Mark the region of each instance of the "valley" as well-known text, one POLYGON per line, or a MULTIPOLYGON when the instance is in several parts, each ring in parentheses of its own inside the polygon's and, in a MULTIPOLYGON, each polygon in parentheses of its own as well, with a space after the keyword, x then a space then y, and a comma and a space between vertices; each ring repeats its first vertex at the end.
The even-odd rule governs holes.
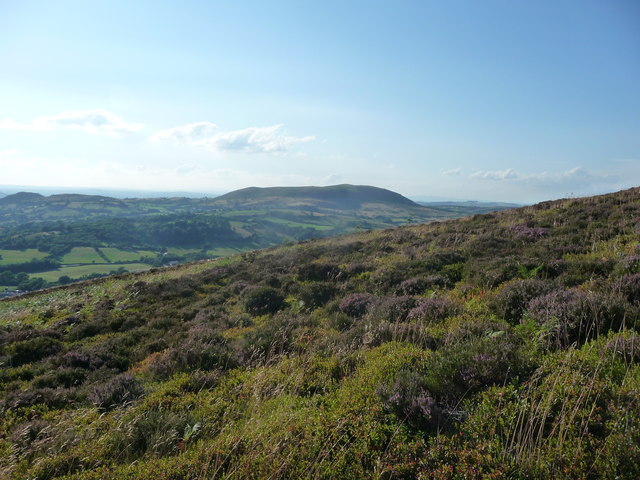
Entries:
POLYGON ((27 291, 113 273, 131 272, 202 259, 219 257, 280 244, 349 233, 452 218, 505 208, 510 205, 479 204, 475 203, 420 205, 392 191, 366 186, 339 185, 328 187, 293 187, 244 189, 214 198, 175 198, 119 199, 94 195, 60 194, 47 196, 23 192, 0 198, 0 292, 27 291))

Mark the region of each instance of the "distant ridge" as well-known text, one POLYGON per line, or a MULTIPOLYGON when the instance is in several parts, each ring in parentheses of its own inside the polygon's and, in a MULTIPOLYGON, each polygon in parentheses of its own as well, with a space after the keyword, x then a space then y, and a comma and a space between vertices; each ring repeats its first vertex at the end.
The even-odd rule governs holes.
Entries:
POLYGON ((319 187, 315 186, 293 187, 269 187, 265 188, 251 187, 234 191, 216 198, 211 202, 215 206, 226 206, 236 208, 240 206, 280 206, 311 205, 342 210, 361 208, 364 204, 384 204, 391 207, 412 208, 422 208, 419 204, 395 192, 382 188, 370 186, 342 184, 331 186, 319 187))
POLYGON ((0 204, 17 204, 30 203, 34 202, 39 201, 45 198, 43 195, 37 193, 27 192, 19 192, 14 194, 8 195, 0 199, 0 204))

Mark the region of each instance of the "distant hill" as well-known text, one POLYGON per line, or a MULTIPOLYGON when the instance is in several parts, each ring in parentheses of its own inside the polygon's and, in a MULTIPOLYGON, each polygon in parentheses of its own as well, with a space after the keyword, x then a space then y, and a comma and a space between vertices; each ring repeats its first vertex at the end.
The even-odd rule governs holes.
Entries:
POLYGON ((273 187, 265 188, 251 187, 231 192, 214 199, 211 205, 235 208, 264 207, 289 207, 310 206, 320 208, 328 208, 342 210, 355 210, 360 209, 367 204, 373 204, 404 208, 419 208, 420 205, 397 193, 386 189, 369 186, 343 184, 339 185, 320 187, 311 186, 299 187, 273 187))
POLYGON ((0 199, 0 205, 29 205, 38 202, 42 201, 45 197, 37 193, 27 192, 21 192, 6 196, 0 199))
POLYGON ((338 185, 325 187, 300 187, 248 188, 232 192, 217 198, 139 198, 123 199, 103 196, 68 193, 45 196, 38 193, 19 192, 0 199, 0 290, 6 287, 30 290, 43 287, 43 281, 52 283, 84 278, 97 274, 107 274, 118 269, 135 270, 174 263, 229 255, 239 252, 316 238, 336 236, 357 231, 382 229, 413 223, 424 223, 486 212, 487 207, 446 205, 436 206, 422 206, 395 192, 371 186, 338 185))

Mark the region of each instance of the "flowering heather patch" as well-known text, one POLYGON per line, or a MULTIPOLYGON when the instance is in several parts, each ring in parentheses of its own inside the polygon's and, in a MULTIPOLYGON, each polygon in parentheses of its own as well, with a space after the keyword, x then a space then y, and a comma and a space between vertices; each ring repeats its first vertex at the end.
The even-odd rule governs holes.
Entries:
POLYGON ((566 347, 576 343, 580 344, 610 330, 618 330, 624 325, 626 313, 625 303, 618 297, 575 289, 550 292, 552 293, 533 299, 528 305, 528 314, 547 331, 549 346, 566 347))
POLYGON ((144 393, 144 389, 140 381, 135 378, 132 374, 125 373, 112 378, 102 385, 95 386, 88 396, 89 401, 101 409, 109 410, 138 398, 144 393))
POLYGON ((411 320, 419 320, 431 322, 438 322, 455 315, 461 313, 462 309, 460 305, 455 301, 447 297, 436 296, 431 298, 420 299, 415 307, 409 312, 408 317, 411 320))
POLYGON ((548 229, 543 227, 532 227, 522 224, 518 224, 509 226, 508 229, 514 233, 517 238, 522 239, 533 240, 548 236, 548 229))
POLYGON ((640 273, 636 273, 638 274, 625 275, 614 285, 614 289, 620 291, 625 298, 630 302, 636 305, 640 306, 640 273))
POLYGON ((101 280, 0 301, 0 479, 199 479, 402 478, 624 479, 640 479, 640 283, 638 239, 632 233, 640 214, 640 188, 608 196, 553 202, 495 214, 310 242, 242 255, 221 268, 212 262, 101 280))
POLYGON ((340 303, 339 307, 342 312, 354 318, 363 316, 369 309, 375 297, 369 294, 359 293, 354 293, 346 296, 343 299, 340 303))
POLYGON ((385 409, 395 414, 401 422, 406 422, 414 428, 435 428, 441 420, 442 412, 429 392, 425 387, 423 378, 417 373, 412 371, 402 371, 391 384, 380 386, 376 392, 385 409))

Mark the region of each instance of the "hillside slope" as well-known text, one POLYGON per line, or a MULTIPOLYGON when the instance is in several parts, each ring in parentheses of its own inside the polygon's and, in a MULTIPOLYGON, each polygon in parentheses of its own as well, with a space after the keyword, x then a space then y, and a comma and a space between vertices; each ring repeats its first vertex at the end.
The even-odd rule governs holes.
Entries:
POLYGON ((264 207, 294 207, 307 206, 327 209, 350 210, 357 210, 368 204, 383 205, 388 208, 394 207, 401 208, 413 208, 420 211, 420 205, 397 193, 379 187, 342 184, 323 187, 273 187, 265 188, 251 187, 235 191, 218 197, 214 200, 213 205, 235 208, 264 207))
POLYGON ((639 479, 640 473, 640 188, 609 195, 553 202, 457 220, 375 231, 252 252, 233 257, 74 285, 0 302, 1 333, 0 350, 0 478, 130 479, 281 478, 608 478, 639 479))
POLYGON ((314 238, 329 237, 361 230, 376 229, 462 216, 492 209, 493 205, 439 205, 429 208, 421 206, 394 192, 370 186, 337 185, 329 187, 312 187, 252 188, 232 192, 217 199, 199 198, 182 198, 120 199, 94 195, 64 194, 45 196, 33 193, 22 192, 0 199, 0 291, 27 291, 116 271, 135 271, 165 264, 223 256, 244 251, 314 238))

